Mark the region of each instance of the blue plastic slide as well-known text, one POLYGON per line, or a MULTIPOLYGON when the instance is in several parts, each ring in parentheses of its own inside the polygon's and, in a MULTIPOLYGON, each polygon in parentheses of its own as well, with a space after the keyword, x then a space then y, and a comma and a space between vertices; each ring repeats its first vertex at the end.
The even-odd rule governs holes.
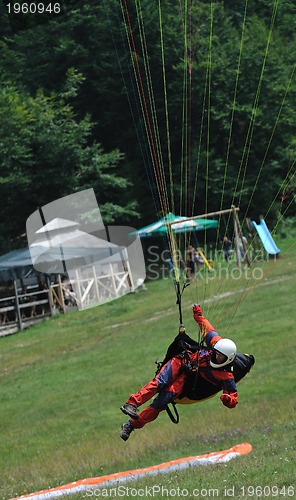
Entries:
POLYGON ((256 222, 252 220, 252 223, 256 230, 264 247, 268 254, 275 255, 281 252, 280 251, 280 250, 275 243, 270 233, 264 220, 265 219, 261 219, 260 224, 256 224, 256 222))

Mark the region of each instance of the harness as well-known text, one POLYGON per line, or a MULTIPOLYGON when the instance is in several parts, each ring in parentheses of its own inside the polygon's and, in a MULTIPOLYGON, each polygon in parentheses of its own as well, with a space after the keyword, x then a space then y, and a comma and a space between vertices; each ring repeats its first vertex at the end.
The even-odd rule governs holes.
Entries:
MULTIPOLYGON (((177 299, 177 303, 179 310, 179 317, 180 325, 178 334, 168 348, 165 357, 162 362, 154 361, 157 365, 156 376, 164 365, 173 357, 178 356, 186 360, 182 367, 187 372, 186 380, 182 392, 177 399, 178 404, 185 404, 198 402, 209 398, 220 392, 221 388, 209 381, 203 378, 202 383, 198 384, 199 372, 199 354, 201 349, 206 350, 212 350, 205 345, 200 330, 197 342, 186 334, 182 316, 182 295, 185 288, 191 283, 184 283, 181 291, 179 281, 174 281, 177 299), (196 358, 196 362, 192 363, 189 351, 197 353, 196 358)), ((233 362, 224 369, 232 371, 236 383, 247 374, 255 363, 255 359, 253 355, 249 354, 237 353, 233 362)), ((178 424, 180 419, 176 405, 176 400, 171 403, 172 411, 167 404, 166 411, 170 419, 174 424, 178 424)))
MULTIPOLYGON (((195 389, 197 379, 198 371, 198 354, 201 348, 205 348, 202 341, 197 342, 190 338, 186 333, 183 324, 181 324, 179 329, 179 333, 174 340, 169 346, 165 357, 162 362, 155 361, 157 368, 155 376, 159 373, 162 367, 171 359, 176 356, 180 357, 181 359, 185 359, 185 362, 182 367, 182 370, 186 371, 187 374, 194 374, 195 379, 193 385, 195 389), (197 352, 197 361, 194 363, 192 363, 189 352, 197 352)), ((176 407, 176 402, 171 402, 172 410, 170 409, 169 404, 166 408, 166 411, 171 421, 176 424, 179 423, 179 416, 178 411, 176 407)))
MULTIPOLYGON (((203 344, 203 342, 197 342, 190 338, 184 331, 178 334, 168 348, 165 358, 162 362, 156 361, 157 367, 155 375, 157 375, 163 366, 173 357, 177 356, 187 359, 183 366, 187 372, 186 381, 182 393, 178 396, 177 400, 170 403, 172 409, 167 405, 166 411, 171 421, 175 424, 179 423, 180 419, 176 404, 186 404, 199 402, 215 396, 222 388, 205 379, 199 377, 198 364, 199 353, 201 349, 212 350, 203 344), (193 365, 191 361, 189 352, 197 352, 197 362, 193 365)), ((236 383, 240 381, 251 369, 255 362, 253 354, 237 353, 234 361, 224 369, 232 371, 236 383)))

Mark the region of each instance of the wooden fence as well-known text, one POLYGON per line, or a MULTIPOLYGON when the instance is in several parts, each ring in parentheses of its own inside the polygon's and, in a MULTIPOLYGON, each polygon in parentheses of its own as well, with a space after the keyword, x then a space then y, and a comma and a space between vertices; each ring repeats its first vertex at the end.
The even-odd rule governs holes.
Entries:
POLYGON ((6 297, 0 298, 0 336, 4 336, 21 330, 45 318, 57 313, 61 312, 65 313, 74 308, 82 309, 98 305, 117 298, 128 293, 133 292, 135 288, 133 282, 129 264, 125 262, 125 265, 119 269, 110 263, 108 270, 103 273, 99 273, 93 265, 83 272, 80 270, 75 271, 72 279, 64 281, 59 274, 57 277, 57 283, 51 284, 48 289, 32 291, 24 293, 18 293, 17 283, 14 281, 14 294, 6 297))
POLYGON ((16 282, 14 284, 14 295, 0 298, 0 336, 6 335, 23 329, 44 318, 52 315, 52 305, 50 299, 50 294, 49 290, 35 291, 18 294, 16 282))

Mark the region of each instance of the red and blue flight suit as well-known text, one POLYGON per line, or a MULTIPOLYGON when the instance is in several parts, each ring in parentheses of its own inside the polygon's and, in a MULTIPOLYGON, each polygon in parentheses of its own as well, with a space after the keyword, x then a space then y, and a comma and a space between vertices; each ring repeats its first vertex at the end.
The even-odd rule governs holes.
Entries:
MULTIPOLYGON (((146 424, 156 419, 160 412, 166 408, 168 404, 175 400, 182 392, 186 377, 186 370, 182 370, 183 365, 189 362, 182 356, 177 355, 171 359, 164 365, 156 376, 136 393, 129 396, 127 402, 138 407, 144 404, 158 393, 157 397, 153 400, 152 404, 148 406, 140 412, 137 419, 131 417, 130 422, 134 428, 141 428, 146 424)), ((223 393, 220 398, 223 404, 230 408, 234 408, 238 402, 238 395, 234 377, 231 371, 228 371, 222 368, 212 368, 210 364, 211 357, 213 352, 212 349, 202 349, 197 353, 192 353, 188 351, 192 365, 197 363, 199 375, 206 380, 212 383, 222 389, 223 393)), ((222 339, 211 324, 202 314, 200 306, 196 305, 193 308, 193 315, 195 320, 198 324, 207 347, 213 348, 218 341, 222 339)))

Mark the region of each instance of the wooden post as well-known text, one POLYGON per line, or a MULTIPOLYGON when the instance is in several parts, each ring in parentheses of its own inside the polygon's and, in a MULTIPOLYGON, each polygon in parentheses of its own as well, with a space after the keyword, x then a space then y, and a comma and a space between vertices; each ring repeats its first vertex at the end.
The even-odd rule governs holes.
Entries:
POLYGON ((17 316, 18 323, 20 331, 21 330, 23 330, 23 325, 22 321, 21 312, 20 310, 18 297, 17 286, 16 280, 14 280, 14 284, 15 300, 15 305, 17 316))
MULTIPOLYGON (((53 311, 54 305, 53 296, 51 288, 50 280, 48 274, 46 277, 46 285, 48 294, 48 298, 50 311, 50 315, 53 316, 53 311)), ((46 290, 46 288, 43 289, 46 290)))
POLYGON ((117 296, 116 285, 114 273, 113 266, 111 262, 109 264, 111 276, 111 278, 114 290, 115 296, 116 298, 117 296))
MULTIPOLYGON (((185 218, 181 221, 179 221, 180 223, 201 218, 206 218, 219 215, 225 214, 233 212, 235 213, 240 210, 240 208, 233 205, 231 208, 232 209, 227 209, 219 211, 194 216, 185 218)), ((170 221, 172 222, 167 222, 166 225, 171 226, 178 223, 178 221, 170 221)))
POLYGON ((128 253, 126 247, 124 250, 124 257, 126 266, 126 270, 128 274, 128 281, 130 288, 131 292, 134 292, 135 288, 135 286, 133 280, 131 269, 130 267, 128 253))
POLYGON ((251 262, 249 256, 247 252, 247 246, 245 242, 240 223, 238 216, 236 212, 234 212, 234 213, 236 220, 238 229, 238 233, 240 238, 241 239, 244 251, 244 258, 248 264, 249 268, 251 266, 251 262))
POLYGON ((235 239, 235 244, 237 261, 238 267, 241 268, 241 256, 239 248, 239 232, 237 224, 236 213, 236 208, 233 204, 232 208, 233 216, 234 227, 235 239))
POLYGON ((94 282, 95 290, 98 303, 100 302, 100 298, 98 285, 96 271, 94 264, 92 267, 93 272, 94 282))
POLYGON ((59 273, 58 278, 58 282, 59 286, 58 288, 59 290, 60 304, 64 313, 65 313, 65 309, 64 296, 63 292, 62 287, 61 277, 59 273))
POLYGON ((132 281, 132 277, 128 259, 128 255, 126 247, 122 250, 120 247, 119 251, 121 259, 122 266, 124 271, 127 275, 127 281, 130 289, 133 293, 135 287, 132 281))
POLYGON ((80 285, 80 283, 79 276, 77 268, 75 271, 77 286, 77 297, 82 307, 83 303, 82 305, 82 299, 80 285))
POLYGON ((44 290, 47 292, 48 296, 48 300, 50 312, 50 316, 53 316, 53 308, 52 295, 50 287, 48 290, 44 290))

